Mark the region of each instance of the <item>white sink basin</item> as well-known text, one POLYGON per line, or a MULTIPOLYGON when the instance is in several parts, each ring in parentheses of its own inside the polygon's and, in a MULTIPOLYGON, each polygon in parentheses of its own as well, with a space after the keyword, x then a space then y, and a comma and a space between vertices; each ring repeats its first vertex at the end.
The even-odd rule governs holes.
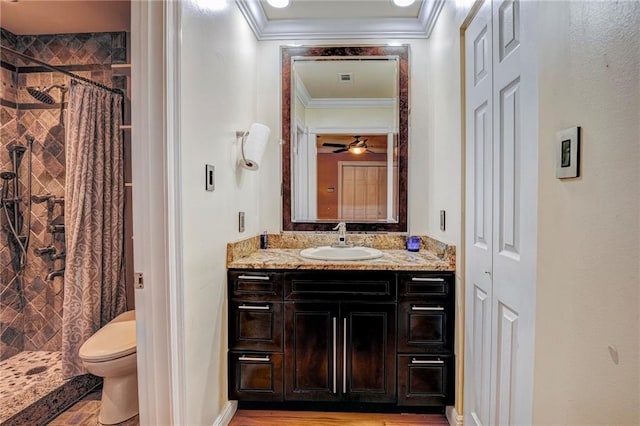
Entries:
POLYGON ((356 246, 356 247, 349 246, 345 247, 333 246, 321 246, 301 250, 300 255, 305 258, 320 260, 354 261, 355 260, 366 260, 378 258, 383 256, 383 254, 380 250, 373 248, 356 246))

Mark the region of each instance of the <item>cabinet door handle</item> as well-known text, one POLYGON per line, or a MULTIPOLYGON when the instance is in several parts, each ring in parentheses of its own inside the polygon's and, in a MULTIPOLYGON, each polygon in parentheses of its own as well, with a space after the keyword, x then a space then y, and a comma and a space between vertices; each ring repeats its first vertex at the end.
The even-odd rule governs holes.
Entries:
POLYGON ((256 280, 269 281, 271 277, 267 276, 251 275, 252 276, 246 275, 241 275, 237 277, 238 279, 251 280, 256 280))
POLYGON ((413 277, 412 276, 411 281, 422 282, 445 282, 445 279, 441 278, 436 278, 418 277, 413 277))
POLYGON ((444 364, 444 361, 440 360, 420 360, 413 358, 411 362, 411 364, 444 364))
POLYGON ((336 394, 337 392, 337 335, 337 318, 333 316, 333 393, 336 394))
POLYGON ((252 357, 243 355, 238 358, 239 361, 245 361, 264 362, 268 362, 270 361, 270 357, 269 356, 259 357, 252 357))
POLYGON ((346 394, 347 390, 346 391, 347 385, 347 320, 345 317, 343 320, 343 366, 342 370, 343 374, 343 394, 346 394))
POLYGON ((444 307, 439 307, 441 306, 436 307, 418 306, 413 306, 411 307, 412 311, 444 311, 444 307))
POLYGON ((243 310, 270 310, 270 306, 269 305, 261 306, 248 306, 243 304, 243 305, 238 306, 238 309, 243 310))

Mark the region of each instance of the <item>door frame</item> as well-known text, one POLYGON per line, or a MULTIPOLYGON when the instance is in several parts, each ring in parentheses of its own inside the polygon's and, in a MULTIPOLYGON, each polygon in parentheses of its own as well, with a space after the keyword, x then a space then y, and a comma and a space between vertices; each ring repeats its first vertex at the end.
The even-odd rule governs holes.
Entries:
POLYGON ((132 157, 134 258, 134 271, 142 275, 142 281, 135 291, 137 355, 140 425, 185 424, 186 418, 185 356, 182 269, 182 259, 179 137, 180 133, 180 46, 181 2, 151 2, 135 1, 131 3, 132 157))

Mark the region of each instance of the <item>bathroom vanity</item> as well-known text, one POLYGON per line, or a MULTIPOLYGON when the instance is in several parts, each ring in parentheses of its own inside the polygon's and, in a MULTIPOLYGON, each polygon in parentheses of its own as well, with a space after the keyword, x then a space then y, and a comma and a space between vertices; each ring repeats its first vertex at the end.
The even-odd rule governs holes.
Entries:
POLYGON ((439 412, 454 402, 454 274, 449 262, 431 260, 426 253, 419 254, 398 250, 385 250, 384 258, 358 262, 326 262, 299 258, 297 249, 263 250, 229 264, 228 277, 229 319, 229 399, 238 400, 241 407, 254 406, 280 408, 301 406, 307 408, 328 403, 346 408, 373 407, 385 411, 410 407, 439 412))

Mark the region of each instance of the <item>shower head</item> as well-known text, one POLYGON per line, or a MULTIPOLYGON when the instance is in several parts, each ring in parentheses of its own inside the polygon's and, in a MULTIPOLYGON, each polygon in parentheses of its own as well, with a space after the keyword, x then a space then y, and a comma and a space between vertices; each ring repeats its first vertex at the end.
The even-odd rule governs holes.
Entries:
POLYGON ((17 175, 13 172, 9 171, 4 171, 0 173, 0 178, 7 181, 10 180, 14 179, 16 176, 17 175))
POLYGON ((2 187, 1 195, 0 199, 1 201, 0 205, 3 204, 6 199, 8 199, 9 189, 9 181, 14 179, 15 177, 16 179, 16 173, 9 171, 4 171, 0 172, 0 178, 5 181, 3 186, 2 187))
POLYGON ((67 91, 66 87, 59 85, 53 85, 48 87, 43 90, 39 90, 38 88, 34 87, 27 87, 27 92, 35 99, 40 102, 51 105, 56 103, 55 99, 48 93, 54 88, 60 89, 63 93, 67 91))
POLYGON ((24 146, 17 143, 11 143, 7 148, 8 152, 11 154, 15 152, 18 154, 23 154, 26 150, 26 148, 24 146))
POLYGON ((41 91, 37 89, 32 87, 28 87, 27 90, 30 95, 35 99, 40 102, 51 105, 55 103, 55 101, 53 97, 46 92, 48 91, 41 91))

